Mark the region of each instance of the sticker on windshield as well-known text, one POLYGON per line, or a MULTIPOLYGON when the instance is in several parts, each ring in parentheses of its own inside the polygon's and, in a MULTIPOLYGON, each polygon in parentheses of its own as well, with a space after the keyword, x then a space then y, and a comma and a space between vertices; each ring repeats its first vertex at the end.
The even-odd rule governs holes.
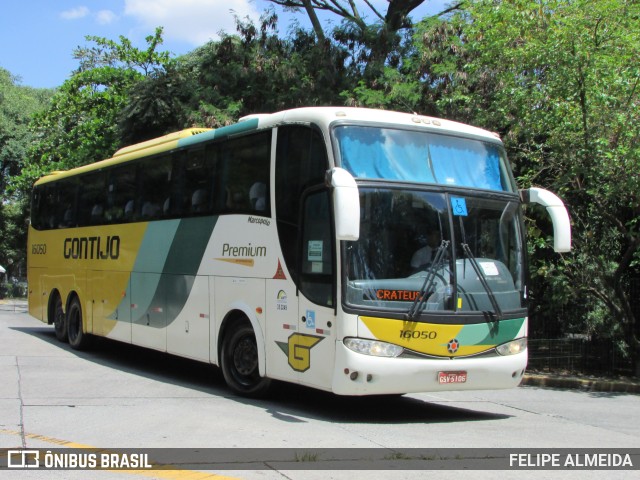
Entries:
POLYGON ((308 240, 308 261, 313 262, 322 262, 323 256, 323 240, 308 240))
POLYGON ((454 217, 455 216, 466 216, 468 215, 466 203, 466 199, 458 197, 451 197, 451 204, 454 217))
POLYGON ((496 264, 493 262, 478 262, 482 269, 486 277, 487 276, 498 276, 499 274, 498 268, 496 264))

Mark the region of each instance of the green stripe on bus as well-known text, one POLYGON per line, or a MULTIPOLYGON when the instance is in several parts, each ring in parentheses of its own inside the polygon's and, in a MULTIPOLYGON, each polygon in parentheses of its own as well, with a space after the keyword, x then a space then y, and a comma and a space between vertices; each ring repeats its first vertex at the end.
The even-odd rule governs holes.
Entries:
MULTIPOLYGON (((136 308, 141 315, 147 312, 154 299, 160 279, 160 275, 144 275, 143 279, 136 278, 135 273, 142 273, 161 272, 165 263, 176 232, 180 223, 179 219, 160 222, 150 222, 147 227, 134 264, 129 290, 125 298, 135 298, 136 308)), ((133 311, 131 320, 135 323, 133 311)))
POLYGON ((218 217, 206 216, 202 217, 189 218, 181 220, 165 262, 162 272, 189 275, 196 275, 203 258, 204 252, 210 239, 218 217))
POLYGON ((167 326, 175 320, 184 307, 189 297, 198 271, 218 217, 206 216, 204 217, 187 218, 180 220, 177 229, 172 237, 173 241, 164 258, 166 259, 161 275, 153 275, 159 281, 154 285, 155 289, 150 298, 147 308, 139 310, 138 318, 133 320, 134 323, 144 323, 144 318, 149 305, 163 305, 167 326))
POLYGON ((259 121, 258 119, 250 119, 245 121, 217 129, 212 130, 189 137, 178 140, 178 148, 187 147, 211 140, 218 140, 223 138, 257 129, 259 121))
POLYGON ((150 222, 147 227, 134 264, 133 272, 162 272, 175 237, 181 222, 180 220, 170 220, 158 222, 150 222))
POLYGON ((464 345, 498 345, 515 339, 525 321, 524 317, 519 319, 504 320, 497 322, 485 323, 479 324, 465 325, 458 335, 457 340, 464 345))

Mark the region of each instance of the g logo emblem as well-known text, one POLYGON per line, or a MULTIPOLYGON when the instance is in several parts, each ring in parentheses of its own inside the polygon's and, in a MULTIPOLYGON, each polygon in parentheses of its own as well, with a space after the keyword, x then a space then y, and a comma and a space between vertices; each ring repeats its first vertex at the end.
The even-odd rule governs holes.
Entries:
POLYGON ((315 345, 321 341, 324 337, 310 335, 298 333, 295 333, 288 337, 288 343, 276 342, 281 349, 288 357, 288 362, 292 369, 299 372, 304 372, 310 368, 310 351, 315 345))

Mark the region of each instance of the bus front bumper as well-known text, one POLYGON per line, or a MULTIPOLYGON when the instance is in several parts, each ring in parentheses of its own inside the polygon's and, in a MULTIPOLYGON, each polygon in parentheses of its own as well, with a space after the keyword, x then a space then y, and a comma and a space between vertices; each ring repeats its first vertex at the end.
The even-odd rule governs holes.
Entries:
POLYGON ((527 365, 527 350, 514 355, 458 358, 454 360, 445 359, 389 357, 378 357, 357 353, 347 348, 341 341, 336 341, 336 362, 333 376, 332 391, 338 395, 398 394, 440 391, 501 389, 518 387, 527 365))

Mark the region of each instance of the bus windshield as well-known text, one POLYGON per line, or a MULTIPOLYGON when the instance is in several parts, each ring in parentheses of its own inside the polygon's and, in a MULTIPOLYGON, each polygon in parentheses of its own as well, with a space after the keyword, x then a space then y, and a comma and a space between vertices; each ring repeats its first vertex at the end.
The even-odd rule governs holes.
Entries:
POLYGON ((523 273, 523 254, 519 204, 513 199, 489 199, 478 196, 372 186, 360 186, 361 230, 359 241, 346 242, 346 301, 348 305, 358 308, 420 313, 426 311, 439 311, 490 312, 494 315, 524 308, 525 291, 523 273), (418 303, 420 312, 415 312, 418 303))
POLYGON ((379 179, 428 183, 512 192, 517 190, 506 166, 506 158, 501 145, 473 139, 431 133, 422 131, 362 126, 341 125, 335 128, 335 135, 338 143, 342 166, 356 178, 379 179))

